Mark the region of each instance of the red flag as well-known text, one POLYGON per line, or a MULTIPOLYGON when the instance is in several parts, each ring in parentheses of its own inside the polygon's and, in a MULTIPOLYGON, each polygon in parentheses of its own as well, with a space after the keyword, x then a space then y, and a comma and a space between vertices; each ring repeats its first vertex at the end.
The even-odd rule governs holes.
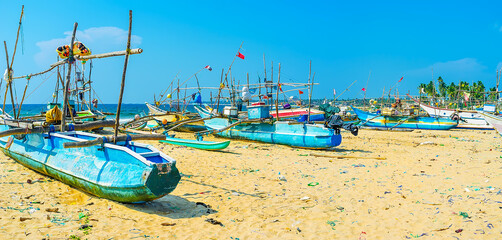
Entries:
POLYGON ((282 88, 282 84, 278 83, 279 90, 282 92, 283 92, 282 88))
POLYGON ((236 56, 242 59, 246 58, 245 57, 244 55, 239 52, 238 53, 236 56))
POLYGON ((299 89, 299 94, 303 94, 304 92, 300 90, 299 89))
POLYGON ((262 98, 264 99, 268 99, 268 96, 267 95, 263 95, 262 98))
POLYGON ((212 71, 212 67, 211 69, 210 65, 208 65, 203 68, 210 70, 208 71, 212 71))
POLYGON ((363 91, 366 91, 366 89, 364 88, 360 89, 363 91))
POLYGON ((403 77, 402 76, 398 82, 401 82, 403 80, 404 76, 403 77))

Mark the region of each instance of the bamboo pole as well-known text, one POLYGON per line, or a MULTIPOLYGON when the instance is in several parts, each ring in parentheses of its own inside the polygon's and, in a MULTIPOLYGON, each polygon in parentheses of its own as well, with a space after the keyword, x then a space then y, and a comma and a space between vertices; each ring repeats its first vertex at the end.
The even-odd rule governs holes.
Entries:
MULTIPOLYGON (((496 87, 496 91, 499 92, 499 86, 500 78, 502 74, 502 72, 498 70, 497 71, 497 76, 496 87)), ((497 95, 496 99, 498 100, 500 95, 498 92, 497 95)))
MULTIPOLYGON (((357 80, 353 81, 344 91, 341 91, 343 92, 339 94, 338 97, 335 98, 335 101, 345 92, 349 90, 351 86, 357 82, 357 80)), ((319 84, 312 83, 312 85, 317 85, 319 84)))
MULTIPOLYGON (((250 94, 249 83, 249 73, 247 73, 247 87, 250 94)), ((250 98, 247 102, 248 107, 250 104, 251 99, 250 98)))
POLYGON ((363 102, 363 106, 366 107, 366 99, 365 101, 366 97, 367 87, 371 74, 371 70, 370 70, 368 78, 366 84, 364 93, 363 102))
POLYGON ((106 136, 96 138, 93 140, 78 142, 67 142, 63 143, 63 147, 66 148, 73 148, 88 147, 96 145, 102 144, 104 143, 104 139, 106 139, 106 142, 114 142, 114 143, 122 141, 127 141, 128 139, 133 140, 165 140, 166 136, 162 134, 135 134, 133 135, 110 136, 106 136))
MULTIPOLYGON (((266 92, 267 96, 267 105, 271 105, 272 103, 272 99, 268 98, 269 93, 269 89, 268 89, 265 87, 266 92)), ((270 82, 273 83, 273 61, 271 61, 271 78, 270 82)), ((270 90, 270 94, 272 94, 272 86, 273 88, 272 84, 269 86, 270 90)), ((265 80, 265 86, 267 86, 267 82, 265 80)))
MULTIPOLYGON (((54 94, 57 96, 53 97, 53 102, 57 103, 58 102, 59 90, 59 84, 61 79, 60 68, 58 65, 57 70, 56 83, 55 90, 54 94)), ((59 55, 57 58, 58 62, 59 60, 59 55)))
POLYGON ((181 112, 182 116, 185 111, 186 107, 187 107, 189 102, 191 101, 189 100, 187 104, 186 99, 187 95, 187 91, 186 89, 187 85, 185 85, 184 96, 184 105, 182 110, 181 112))
POLYGON ((266 81, 267 75, 266 71, 266 67, 265 54, 263 54, 263 58, 264 68, 264 81, 266 81))
MULTIPOLYGON (((234 63, 237 56, 237 54, 235 54, 233 59, 231 65, 230 63, 229 69, 228 69, 226 74, 225 75, 225 80, 224 78, 223 82, 226 82, 228 86, 228 80, 227 78, 233 64, 234 63)), ((242 48, 243 42, 242 42, 238 50, 238 53, 240 53, 240 49, 242 48)), ((221 91, 219 91, 218 98, 218 102, 219 104, 219 100, 221 92, 221 91)))
MULTIPOLYGON (((258 92, 259 101, 261 104, 262 99, 261 98, 261 87, 258 88, 259 91, 258 92)), ((259 75, 258 77, 258 83, 260 87, 261 85, 261 81, 259 75)))
MULTIPOLYGON (((70 47, 69 55, 68 60, 68 71, 67 76, 66 83, 63 87, 64 94, 63 109, 63 113, 61 123, 61 129, 65 130, 64 129, 68 103, 68 88, 70 83, 71 73, 71 67, 74 61, 73 56, 73 48, 75 37, 76 31, 78 24, 79 23, 75 22, 74 25, 70 47)), ((73 116, 71 112, 70 114, 72 116, 73 116)))
POLYGON ((385 86, 384 86, 381 99, 380 110, 382 110, 383 106, 384 97, 385 91, 385 86))
POLYGON ((10 69, 12 69, 15 55, 16 53, 18 40, 19 38, 19 34, 22 23, 22 19, 24 12, 24 5, 22 5, 22 9, 20 17, 19 22, 17 33, 14 49, 10 66, 10 69))
POLYGON ((249 120, 239 120, 231 124, 220 129, 211 129, 198 132, 193 133, 196 135, 208 134, 215 134, 221 132, 222 132, 235 126, 244 123, 262 122, 266 122, 265 121, 264 119, 253 119, 249 120))
MULTIPOLYGON (((12 90, 12 77, 11 73, 16 52, 17 48, 18 38, 19 40, 19 34, 22 22, 22 18, 24 13, 24 5, 22 5, 22 9, 19 22, 16 38, 13 55, 12 54, 12 59, 9 66, 8 58, 7 53, 7 48, 5 40, 4 42, 7 60, 8 74, 8 87, 7 87, 10 91, 11 96, 11 100, 13 109, 13 113, 14 119, 17 119, 15 108, 14 100, 12 90)), ((2 108, 5 108, 5 98, 4 101, 4 107, 2 108)), ((25 91, 26 93, 26 88, 25 91)))
POLYGON ((211 119, 213 117, 209 117, 207 118, 189 119, 184 120, 177 122, 176 121, 177 125, 175 125, 167 129, 166 132, 172 131, 173 130, 184 125, 195 122, 203 122, 203 121, 211 119))
POLYGON ((8 53, 6 45, 6 41, 4 41, 5 51, 6 57, 7 71, 6 88, 4 96, 3 106, 2 108, 4 116, 5 114, 5 108, 7 96, 9 86, 9 82, 11 71, 10 72, 9 60, 8 53))
MULTIPOLYGON (((307 122, 310 122, 310 117, 311 105, 312 89, 312 85, 310 85, 311 83, 311 61, 310 59, 309 66, 309 79, 308 81, 310 86, 309 87, 309 106, 308 111, 307 122)), ((312 81, 313 83, 313 78, 312 81)))
POLYGON ((223 68, 220 76, 220 84, 217 97, 217 101, 216 112, 218 115, 219 111, 220 96, 222 88, 221 86, 223 83, 223 74, 224 70, 223 68))
POLYGON ((279 63, 278 80, 276 95, 275 103, 276 111, 276 116, 277 120, 280 120, 279 116, 278 101, 278 97, 280 86, 280 77, 281 67, 281 63, 279 63))
POLYGON ((179 113, 180 109, 180 100, 179 96, 180 90, 179 80, 178 78, 176 91, 177 93, 177 110, 179 113))
POLYGON ((130 51, 131 34, 132 22, 132 10, 129 10, 129 20, 128 39, 126 49, 125 59, 122 78, 118 105, 117 107, 116 118, 114 134, 113 142, 116 143, 119 125, 120 116, 122 100, 123 96, 125 81, 126 73, 130 51))
MULTIPOLYGON (((9 135, 25 134, 46 133, 50 131, 50 127, 29 127, 28 125, 24 124, 26 127, 17 127, 23 125, 23 122, 18 121, 7 122, 7 125, 14 127, 16 127, 8 130, 0 132, 0 137, 11 136, 9 135)), ((81 124, 74 125, 74 130, 79 131, 90 130, 103 127, 113 127, 116 123, 112 120, 107 120, 105 121, 99 121, 81 124)), ((69 125, 62 126, 58 125, 54 126, 56 132, 61 131, 61 132, 69 130, 69 125)))
POLYGON ((88 77, 89 89, 89 109, 92 109, 93 108, 92 103, 92 90, 91 92, 92 87, 91 82, 92 84, 91 78, 92 74, 91 76, 92 70, 92 60, 89 64, 89 73, 88 77))
POLYGON ((7 41, 4 41, 4 45, 6 54, 7 68, 8 66, 7 84, 6 93, 4 99, 4 109, 5 107, 5 99, 7 95, 7 88, 10 92, 11 100, 13 111, 13 115, 16 120, 16 113, 15 106, 12 89, 12 76, 11 78, 12 67, 11 69, 12 63, 9 67, 8 54, 6 42, 7 41))
MULTIPOLYGON (((74 59, 79 60, 87 60, 99 58, 103 58, 119 56, 138 54, 142 53, 144 51, 140 48, 136 48, 138 49, 130 49, 128 53, 127 50, 118 51, 107 53, 92 55, 87 56, 73 55, 74 59)), ((59 65, 61 65, 67 62, 69 60, 66 59, 59 61, 50 65, 53 68, 59 65)))
POLYGON ((29 84, 30 79, 28 77, 27 81, 23 94, 23 95, 20 105, 19 105, 16 119, 18 119, 20 115, 21 110, 25 97, 26 92, 29 84))

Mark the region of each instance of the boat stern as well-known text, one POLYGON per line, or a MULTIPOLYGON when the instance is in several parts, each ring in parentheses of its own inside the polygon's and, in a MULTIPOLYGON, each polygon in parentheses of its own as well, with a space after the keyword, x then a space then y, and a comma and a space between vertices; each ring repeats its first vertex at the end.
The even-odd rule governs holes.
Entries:
POLYGON ((143 176, 146 180, 145 186, 157 197, 155 198, 160 198, 170 193, 175 189, 179 182, 181 178, 179 171, 176 166, 176 162, 170 162, 166 163, 160 163, 152 164, 152 169, 149 173, 144 173, 143 176))

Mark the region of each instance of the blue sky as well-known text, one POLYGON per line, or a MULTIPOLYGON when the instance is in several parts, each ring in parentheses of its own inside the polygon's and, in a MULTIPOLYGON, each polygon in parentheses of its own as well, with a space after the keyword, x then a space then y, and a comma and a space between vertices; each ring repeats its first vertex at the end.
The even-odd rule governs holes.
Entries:
MULTIPOLYGON (((202 86, 218 86, 222 68, 228 68, 240 44, 244 42, 242 53, 246 56, 245 60, 237 59, 232 68, 233 76, 243 83, 246 73, 250 74, 251 82, 256 82, 258 76, 263 77, 263 53, 266 57, 268 74, 274 61, 274 79, 277 79, 278 63, 281 63, 281 81, 307 82, 308 64, 312 59, 312 71, 316 73, 314 92, 314 98, 332 97, 333 87, 340 93, 353 82, 358 80, 341 98, 362 98, 361 88, 366 86, 368 98, 380 97, 384 88, 388 89, 404 76, 398 87, 400 93, 418 94, 417 84, 432 80, 432 69, 435 80, 440 75, 447 83, 460 80, 468 82, 482 80, 487 87, 495 86, 497 68, 501 67, 502 18, 500 12, 501 2, 443 1, 214 1, 92 1, 8 1, 2 4, 0 15, 0 39, 8 42, 9 54, 12 54, 21 6, 25 5, 23 55, 19 44, 14 65, 15 76, 42 71, 56 60, 55 46, 68 43, 74 21, 79 23, 77 38, 89 47, 94 54, 125 49, 128 23, 128 10, 133 10, 133 46, 144 49, 143 54, 131 56, 127 73, 124 103, 141 103, 153 100, 153 95, 166 88, 177 73, 182 82, 206 65, 211 65, 213 71, 202 71, 198 76, 202 86), (366 85, 370 70, 372 75, 366 85), (71 9, 70 15, 64 9, 71 9)), ((99 97, 106 103, 117 103, 124 58, 117 57, 113 59, 95 59, 92 78, 99 97)), ((49 100, 55 85, 55 75, 31 79, 28 94, 37 89, 26 101, 30 103, 43 103, 49 100)), ((16 91, 20 100, 26 80, 16 80, 16 91)), ((3 46, 0 61, 0 69, 6 68, 3 46)))

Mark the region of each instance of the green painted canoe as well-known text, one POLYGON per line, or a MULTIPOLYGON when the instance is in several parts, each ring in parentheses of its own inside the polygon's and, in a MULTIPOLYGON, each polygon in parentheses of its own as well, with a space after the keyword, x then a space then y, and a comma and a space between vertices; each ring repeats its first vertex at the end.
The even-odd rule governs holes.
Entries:
POLYGON ((185 146, 199 149, 208 150, 220 150, 225 148, 230 145, 230 141, 219 142, 203 141, 192 140, 186 139, 182 139, 170 137, 166 137, 166 140, 159 140, 159 142, 163 143, 167 143, 169 144, 185 146))

